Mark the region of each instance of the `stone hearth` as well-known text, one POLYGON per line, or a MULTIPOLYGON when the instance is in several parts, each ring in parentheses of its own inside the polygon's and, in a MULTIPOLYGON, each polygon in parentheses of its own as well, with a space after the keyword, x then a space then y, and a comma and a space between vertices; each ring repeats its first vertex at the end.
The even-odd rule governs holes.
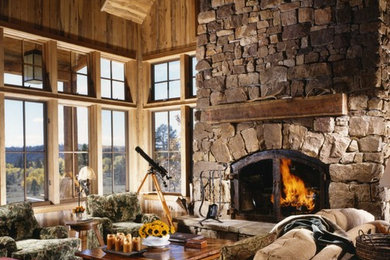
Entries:
MULTIPOLYGON (((328 165, 331 181, 329 187, 329 203, 331 208, 352 207, 365 209, 379 218, 389 219, 389 205, 390 195, 387 189, 379 188, 375 180, 383 174, 385 164, 390 155, 390 104, 388 95, 390 84, 390 3, 384 0, 377 1, 365 0, 297 0, 293 1, 273 0, 202 0, 198 23, 197 55, 198 119, 194 132, 194 165, 193 178, 195 209, 196 215, 201 202, 200 175, 207 176, 210 172, 223 174, 222 185, 215 185, 214 192, 205 194, 206 201, 201 211, 206 215, 208 202, 218 203, 222 217, 229 217, 231 163, 256 152, 277 149, 293 150, 317 159, 328 165), (347 112, 342 115, 325 115, 269 118, 259 120, 248 118, 225 123, 206 122, 202 114, 207 113, 210 109, 231 104, 236 106, 253 102, 269 102, 267 99, 306 98, 342 92, 347 96, 347 112)), ((207 178, 203 178, 201 182, 206 183, 207 178)))

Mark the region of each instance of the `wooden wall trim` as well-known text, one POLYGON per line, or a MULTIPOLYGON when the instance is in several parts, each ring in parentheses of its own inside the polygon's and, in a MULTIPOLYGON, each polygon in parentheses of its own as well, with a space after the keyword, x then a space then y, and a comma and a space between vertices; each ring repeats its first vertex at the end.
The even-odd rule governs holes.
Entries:
POLYGON ((102 139, 101 135, 102 131, 101 120, 101 105, 92 105, 89 109, 89 160, 90 164, 89 165, 94 171, 96 176, 96 180, 92 182, 92 193, 95 194, 103 195, 103 178, 102 165, 103 167, 102 158, 102 139))
POLYGON ((51 40, 45 43, 44 44, 44 50, 45 70, 48 76, 49 89, 50 89, 52 93, 58 93, 58 88, 57 84, 58 80, 58 70, 57 49, 57 42, 51 40))
POLYGON ((136 50, 130 50, 123 48, 109 45, 98 42, 91 42, 83 41, 76 39, 70 38, 56 34, 47 32, 47 31, 35 29, 34 27, 23 24, 12 23, 0 20, 0 26, 21 32, 29 34, 33 34, 33 35, 42 37, 46 40, 54 40, 63 42, 74 45, 85 47, 92 50, 99 51, 110 54, 112 54, 132 59, 136 59, 136 50))
POLYGON ((5 153, 5 126, 4 128, 5 122, 5 116, 4 111, 5 113, 4 104, 4 94, 0 92, 0 127, 0 139, 0 204, 5 206, 6 202, 6 165, 5 158, 6 160, 5 153))
POLYGON ((344 94, 330 94, 332 95, 317 96, 305 98, 298 98, 279 100, 251 102, 221 105, 210 108, 206 108, 201 114, 201 121, 209 123, 242 122, 252 120, 265 120, 278 119, 297 118, 319 116, 338 116, 347 114, 347 96, 344 94))
POLYGON ((47 103, 47 162, 48 190, 48 198, 52 203, 56 204, 60 203, 60 199, 59 172, 59 163, 58 159, 59 155, 59 151, 58 128, 58 100, 49 100, 47 103))
POLYGON ((196 50, 196 43, 191 43, 191 44, 184 46, 176 47, 168 49, 162 49, 148 53, 143 54, 142 56, 142 60, 145 61, 164 59, 170 58, 168 57, 170 56, 179 55, 184 53, 193 52, 196 50))

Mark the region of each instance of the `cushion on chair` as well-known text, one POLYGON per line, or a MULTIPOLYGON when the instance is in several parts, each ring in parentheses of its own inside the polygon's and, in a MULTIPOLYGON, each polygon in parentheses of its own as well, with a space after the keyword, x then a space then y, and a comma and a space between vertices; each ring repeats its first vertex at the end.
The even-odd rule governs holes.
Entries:
POLYGON ((28 260, 32 259, 37 260, 48 260, 46 259, 64 260, 73 259, 75 253, 80 245, 80 240, 75 238, 67 238, 63 239, 51 239, 45 240, 33 239, 29 239, 15 242, 19 251, 12 253, 12 257, 18 259, 28 260))
POLYGON ((33 211, 30 202, 20 202, 16 203, 13 203, 6 205, 0 207, 0 236, 9 236, 13 238, 17 241, 23 239, 32 238, 35 230, 39 227, 33 211))
POLYGON ((118 223, 113 223, 113 230, 116 232, 122 232, 126 234, 131 234, 134 236, 139 236, 138 233, 139 228, 143 225, 142 223, 128 222, 116 222, 118 223))
POLYGON ((113 219, 115 215, 114 207, 113 205, 113 201, 106 196, 101 196, 93 194, 87 197, 87 208, 92 217, 107 217, 111 219, 113 219))
POLYGON ((136 193, 128 192, 123 192, 125 193, 120 193, 109 195, 107 198, 113 202, 113 208, 114 206, 115 215, 113 219, 112 217, 113 222, 135 221, 137 215, 141 214, 141 209, 138 198, 136 193))

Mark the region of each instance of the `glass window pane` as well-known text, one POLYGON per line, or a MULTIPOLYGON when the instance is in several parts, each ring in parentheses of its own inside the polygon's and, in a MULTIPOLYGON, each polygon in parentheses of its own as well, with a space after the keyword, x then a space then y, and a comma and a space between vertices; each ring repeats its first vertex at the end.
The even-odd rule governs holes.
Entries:
POLYGON ((111 98, 111 82, 110 80, 102 79, 101 80, 101 96, 105 98, 111 98))
MULTIPOLYGON (((156 152, 155 155, 155 161, 161 166, 167 170, 169 170, 168 166, 168 153, 166 152, 156 152)), ((166 188, 163 184, 160 178, 158 178, 159 183, 162 190, 164 192, 168 191, 168 185, 166 188)), ((166 180, 165 178, 164 180, 166 180)))
POLYGON ((175 80, 180 79, 180 61, 171 61, 173 62, 169 62, 169 80, 175 80))
POLYGON ((158 83, 154 85, 154 100, 163 100, 168 99, 168 96, 167 83, 165 82, 161 83, 158 83))
POLYGON ((77 174, 79 173, 82 167, 90 165, 89 164, 89 160, 88 153, 77 153, 79 154, 75 154, 76 158, 77 165, 75 165, 75 168, 77 172, 77 174))
POLYGON ((75 110, 76 115, 74 116, 77 116, 77 126, 75 127, 77 130, 77 138, 74 138, 77 140, 78 144, 78 150, 81 151, 88 151, 88 146, 89 142, 88 137, 88 128, 89 130, 88 123, 88 108, 84 107, 77 107, 75 110))
POLYGON ((118 111, 114 111, 113 114, 113 150, 117 152, 124 152, 125 150, 126 140, 125 131, 126 127, 125 122, 125 112, 118 111))
POLYGON ((113 94, 112 98, 115 99, 121 100, 125 100, 125 91, 124 82, 112 81, 113 93, 113 94))
POLYGON ((88 81, 87 76, 83 75, 81 75, 77 74, 77 94, 84 95, 88 95, 88 81))
POLYGON ((64 82, 58 81, 57 84, 57 91, 60 92, 64 92, 64 82))
POLYGON ((6 153, 6 196, 7 204, 14 202, 24 201, 24 159, 23 154, 17 153, 6 153))
POLYGON ((26 192, 27 200, 34 202, 35 201, 43 201, 45 198, 45 178, 44 174, 45 170, 45 153, 27 153, 26 168, 26 192))
POLYGON ((126 159, 124 154, 114 154, 114 161, 113 165, 114 169, 114 193, 123 192, 127 191, 126 190, 126 159))
POLYGON ((192 95, 195 96, 196 96, 197 93, 196 80, 194 77, 192 80, 192 95))
POLYGON ((169 84, 169 98, 179 98, 180 96, 180 80, 178 81, 170 81, 169 84))
POLYGON ((102 57, 100 61, 101 67, 101 77, 107 78, 111 78, 110 71, 110 60, 108 60, 103 58, 102 57))
POLYGON ((112 62, 112 78, 117 80, 124 81, 124 63, 113 61, 112 62))
POLYGON ((155 142, 155 151, 167 151, 168 149, 168 112, 155 112, 154 114, 155 134, 154 132, 155 142))
POLYGON ((74 191, 73 180, 74 182, 75 175, 73 171, 73 153, 60 153, 59 156, 59 164, 60 186, 60 199, 66 199, 73 198, 74 195, 75 197, 74 191))
POLYGON ((154 78, 154 82, 166 81, 167 79, 167 63, 163 63, 161 64, 157 64, 153 66, 154 78))
POLYGON ((180 132, 181 128, 180 111, 170 111, 169 114, 170 125, 169 126, 169 141, 170 139, 169 150, 172 151, 178 151, 180 148, 180 132))
POLYGON ((169 155, 169 166, 168 171, 171 178, 169 181, 169 192, 177 192, 177 193, 181 192, 181 160, 180 153, 178 152, 171 152, 169 155))
POLYGON ((82 67, 81 69, 77 70, 77 73, 86 75, 87 73, 87 66, 82 67))
POLYGON ((42 103, 30 102, 25 102, 25 123, 26 131, 25 129, 26 151, 45 151, 44 143, 44 106, 42 103))
POLYGON ((86 76, 87 72, 87 56, 83 54, 71 52, 72 72, 74 73, 85 74, 86 76))
POLYGON ((4 83, 6 84, 22 86, 23 85, 22 78, 22 41, 20 40, 4 37, 3 41, 4 51, 4 83))
POLYGON ((197 62, 197 61, 196 57, 192 57, 191 64, 192 62, 192 76, 195 77, 197 72, 196 68, 197 62))
POLYGON ((111 194, 112 192, 112 166, 111 153, 107 154, 103 153, 103 163, 102 161, 103 167, 103 194, 111 194))
POLYGON ((102 110, 102 142, 103 152, 108 152, 112 150, 111 145, 112 147, 111 130, 111 111, 109 110, 102 110))
POLYGON ((73 108, 68 106, 60 106, 59 109, 59 150, 62 151, 74 151, 73 140, 73 108))
POLYGON ((5 147, 6 151, 23 151, 24 144, 23 137, 23 102, 21 101, 11 100, 5 99, 5 130, 5 147))
POLYGON ((71 52, 66 50, 57 49, 58 70, 59 71, 71 72, 71 52))

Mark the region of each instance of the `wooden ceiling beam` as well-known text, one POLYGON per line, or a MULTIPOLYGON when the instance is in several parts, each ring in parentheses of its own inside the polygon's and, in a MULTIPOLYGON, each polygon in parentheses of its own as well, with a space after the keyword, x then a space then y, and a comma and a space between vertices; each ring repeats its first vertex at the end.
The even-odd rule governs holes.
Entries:
POLYGON ((155 0, 105 0, 102 6, 101 11, 103 11, 122 18, 132 21, 139 24, 142 24, 144 20, 149 13, 152 6, 155 0))

